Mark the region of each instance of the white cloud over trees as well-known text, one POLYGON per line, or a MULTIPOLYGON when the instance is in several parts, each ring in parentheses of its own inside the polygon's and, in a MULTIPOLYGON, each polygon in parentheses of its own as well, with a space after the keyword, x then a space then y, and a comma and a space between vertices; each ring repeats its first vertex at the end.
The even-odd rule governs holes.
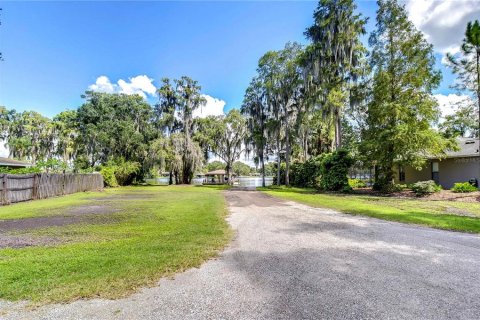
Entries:
POLYGON ((406 5, 409 15, 410 20, 425 34, 428 40, 434 45, 435 51, 441 53, 445 53, 449 52, 453 54, 457 53, 463 39, 467 23, 480 18, 480 0, 407 0, 406 5))

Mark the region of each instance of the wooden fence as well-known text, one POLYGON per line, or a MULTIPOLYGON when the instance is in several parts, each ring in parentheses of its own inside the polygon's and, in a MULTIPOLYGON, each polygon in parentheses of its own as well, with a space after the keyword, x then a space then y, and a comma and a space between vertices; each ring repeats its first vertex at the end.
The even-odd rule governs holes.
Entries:
POLYGON ((44 174, 23 174, 19 175, 9 174, 0 174, 0 204, 2 205, 24 201, 47 198, 80 192, 99 190, 103 189, 103 177, 99 174, 44 174))

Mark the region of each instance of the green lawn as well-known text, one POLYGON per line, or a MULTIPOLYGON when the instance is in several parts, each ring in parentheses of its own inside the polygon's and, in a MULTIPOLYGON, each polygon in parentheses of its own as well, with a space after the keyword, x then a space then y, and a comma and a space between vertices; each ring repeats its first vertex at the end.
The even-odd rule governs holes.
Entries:
POLYGON ((0 248, 0 298, 11 300, 27 299, 36 302, 65 302, 80 298, 98 297, 109 298, 121 297, 142 287, 155 284, 160 278, 201 264, 205 260, 214 256, 230 239, 230 230, 225 220, 226 204, 220 188, 179 186, 175 187, 132 187, 107 190, 101 193, 82 193, 56 198, 17 204, 0 208, 0 220, 67 215, 71 208, 89 205, 115 208, 115 212, 98 216, 98 220, 61 226, 6 232, 11 236, 46 237, 61 240, 59 244, 18 248, 0 248))
POLYGON ((345 213, 357 215, 363 215, 386 220, 422 225, 440 229, 460 231, 475 233, 480 233, 480 203, 467 203, 448 201, 437 201, 413 199, 402 199, 391 197, 384 197, 365 195, 355 195, 333 194, 318 193, 314 190, 310 189, 275 187, 258 189, 273 196, 306 204, 315 207, 321 207, 335 209, 345 213))

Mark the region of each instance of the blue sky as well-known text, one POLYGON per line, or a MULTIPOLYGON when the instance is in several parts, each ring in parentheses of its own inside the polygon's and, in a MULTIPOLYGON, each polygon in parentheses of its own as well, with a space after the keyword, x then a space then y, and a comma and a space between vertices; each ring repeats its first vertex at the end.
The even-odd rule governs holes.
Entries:
MULTIPOLYGON (((312 22, 312 14, 317 1, 277 2, 111 2, 2 2, 0 34, 0 48, 4 56, 4 61, 0 63, 0 105, 21 110, 32 109, 50 117, 65 109, 74 109, 82 103, 81 94, 101 76, 106 76, 114 84, 122 78, 128 84, 130 78, 142 75, 154 80, 153 85, 159 85, 161 77, 177 77, 187 75, 199 81, 205 94, 226 102, 225 110, 240 106, 245 88, 254 74, 258 59, 265 51, 281 49, 288 40, 306 43, 303 32, 312 22)), ((444 73, 444 80, 437 93, 449 94, 452 78, 448 71, 441 65, 440 60, 447 44, 438 42, 438 64, 444 73)), ((369 30, 374 22, 376 5, 374 1, 358 1, 359 10, 370 18, 369 30)), ((472 14, 480 13, 475 1, 472 6, 456 23, 460 24, 472 14)), ((418 24, 428 32, 430 25, 417 16, 418 24)), ((428 13, 432 8, 414 8, 410 11, 418 14, 421 9, 428 13)), ((424 0, 434 6, 445 1, 424 0)), ((431 33, 431 40, 435 43, 440 36, 431 33)), ((154 102, 155 98, 147 94, 149 101, 154 102)), ((418 6, 411 0, 409 6, 418 6)), ((458 36, 453 41, 460 42, 458 36)))

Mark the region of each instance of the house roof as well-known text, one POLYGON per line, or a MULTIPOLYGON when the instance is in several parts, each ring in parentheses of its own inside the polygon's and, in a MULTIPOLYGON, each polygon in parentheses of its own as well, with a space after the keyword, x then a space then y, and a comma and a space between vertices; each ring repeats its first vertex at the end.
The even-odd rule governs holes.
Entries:
POLYGON ((226 175, 226 171, 222 169, 218 169, 220 170, 216 170, 208 172, 204 174, 205 176, 214 175, 226 175))
POLYGON ((29 167, 33 165, 29 163, 17 160, 8 158, 0 157, 0 166, 15 167, 29 167))
MULTIPOLYGON (((457 142, 459 149, 458 151, 454 151, 450 150, 446 151, 446 158, 450 158, 471 157, 480 156, 479 150, 480 146, 480 141, 477 137, 477 139, 473 138, 467 138, 459 137, 458 139, 457 137, 457 142)), ((432 157, 430 158, 434 158, 436 157, 432 157)))

